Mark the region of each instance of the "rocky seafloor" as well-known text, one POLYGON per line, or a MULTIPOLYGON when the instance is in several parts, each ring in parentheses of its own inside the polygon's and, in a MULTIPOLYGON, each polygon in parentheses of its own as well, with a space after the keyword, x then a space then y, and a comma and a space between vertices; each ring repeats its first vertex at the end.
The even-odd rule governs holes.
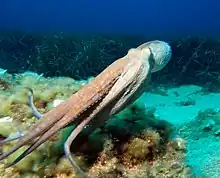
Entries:
MULTIPOLYGON (((157 178, 164 177, 175 178, 194 177, 194 173, 190 166, 186 164, 187 148, 187 140, 178 134, 174 135, 177 129, 172 123, 157 117, 156 107, 144 105, 142 100, 137 101, 122 112, 116 115, 102 127, 96 130, 86 139, 82 143, 74 142, 72 146, 72 153, 76 161, 85 172, 92 177, 109 178, 115 177, 122 178, 143 178, 148 177, 157 178)), ((28 88, 32 89, 34 93, 34 103, 41 113, 45 113, 76 92, 91 79, 79 81, 67 77, 49 78, 29 72, 13 75, 9 74, 2 70, 0 78, 0 139, 2 140, 16 133, 18 128, 25 132, 37 119, 33 116, 30 108, 28 104, 28 88)), ((16 152, 8 158, 0 162, 0 177, 5 178, 25 177, 32 178, 38 178, 42 177, 55 178, 78 177, 65 157, 63 150, 63 143, 74 127, 70 126, 62 130, 41 146, 13 167, 5 169, 4 165, 12 161, 26 149, 28 145, 16 152)), ((17 141, 13 141, 6 144, 0 145, 0 153, 7 152, 17 141)), ((163 96, 167 92, 161 89, 154 89, 148 92, 163 96)), ((85 137, 82 132, 81 138, 85 137)))
MULTIPOLYGON (((220 63, 220 43, 219 38, 183 37, 179 39, 164 37, 150 38, 145 36, 107 35, 84 35, 63 33, 55 33, 43 34, 0 30, 0 66, 7 70, 0 70, 0 140, 17 133, 17 126, 25 132, 37 120, 33 115, 28 104, 29 88, 34 91, 34 104, 41 113, 45 113, 77 91, 91 79, 85 80, 90 76, 95 76, 111 63, 126 54, 129 49, 150 40, 158 39, 167 41, 172 47, 172 59, 162 71, 152 74, 153 85, 148 90, 139 100, 122 112, 115 116, 101 128, 98 128, 87 140, 83 133, 73 144, 72 149, 73 155, 85 172, 96 177, 195 177, 219 178, 220 172, 220 103, 220 75, 219 71, 220 63), (30 72, 24 72, 29 70, 45 75, 40 75, 30 72), (67 77, 55 77, 57 76, 69 76, 67 77)), ((0 163, 0 177, 75 177, 75 173, 64 156, 63 149, 63 143, 72 130, 73 126, 64 129, 12 168, 4 169, 4 161, 0 163)), ((0 152, 4 152, 11 148, 15 141, 0 146, 0 152)), ((5 161, 10 162, 16 158, 26 148, 22 148, 5 161)))

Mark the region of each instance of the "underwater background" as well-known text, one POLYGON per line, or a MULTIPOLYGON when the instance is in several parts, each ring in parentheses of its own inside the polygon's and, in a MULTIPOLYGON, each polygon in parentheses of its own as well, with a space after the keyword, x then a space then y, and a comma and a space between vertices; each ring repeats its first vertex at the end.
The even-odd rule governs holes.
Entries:
MULTIPOLYGON (((41 113, 46 113, 78 91, 114 61, 126 55, 129 49, 134 48, 145 42, 153 40, 162 40, 168 42, 172 49, 172 58, 166 67, 160 71, 152 74, 148 90, 141 97, 130 106, 115 116, 102 127, 97 129, 85 140, 86 130, 79 139, 74 142, 71 150, 80 167, 92 177, 109 178, 113 177, 132 178, 143 178, 147 177, 164 178, 189 178, 193 177, 220 178, 220 31, 219 12, 220 2, 216 0, 194 0, 164 1, 160 0, 148 1, 140 0, 134 1, 128 0, 92 1, 49 0, 45 1, 10 0, 0 2, 0 130, 0 141, 10 137, 17 133, 17 126, 22 132, 38 121, 34 116, 29 105, 29 87, 33 92, 34 104, 41 113)), ((57 177, 78 177, 64 156, 63 144, 73 129, 73 125, 64 129, 13 167, 4 169, 5 163, 11 162, 25 150, 28 145, 0 163, 0 177, 10 178, 15 177, 57 177)), ((9 151, 17 141, 13 141, 5 144, 0 144, 0 154, 9 151)))

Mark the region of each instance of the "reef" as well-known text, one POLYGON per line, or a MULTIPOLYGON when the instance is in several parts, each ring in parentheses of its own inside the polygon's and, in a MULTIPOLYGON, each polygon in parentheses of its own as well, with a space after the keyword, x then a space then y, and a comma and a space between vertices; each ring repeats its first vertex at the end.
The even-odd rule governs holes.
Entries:
MULTIPOLYGON (((110 178, 114 177, 123 178, 166 177, 174 178, 193 177, 191 168, 185 164, 186 148, 187 143, 183 137, 172 137, 174 129, 172 125, 166 121, 158 119, 156 115, 156 108, 151 107, 147 107, 137 100, 136 102, 115 116, 102 127, 95 130, 91 135, 87 136, 84 132, 76 139, 71 148, 74 158, 83 170, 93 177, 106 178, 110 178)), ((32 114, 31 110, 28 105, 28 88, 32 89, 34 93, 34 103, 41 113, 45 113, 77 91, 91 79, 78 81, 67 77, 46 77, 31 72, 27 72, 14 75, 6 73, 6 71, 1 73, 0 84, 0 100, 1 104, 0 111, 0 139, 4 139, 11 135, 16 134, 18 128, 24 131, 34 123, 38 121, 32 114)), ((5 169, 4 164, 9 162, 16 158, 26 147, 19 150, 14 154, 0 163, 0 177, 5 178, 22 177, 35 178, 46 177, 51 178, 78 177, 65 157, 63 151, 63 145, 74 126, 69 126, 61 131, 13 167, 5 169)), ((15 141, 0 146, 0 153, 4 152, 12 147, 15 141)))

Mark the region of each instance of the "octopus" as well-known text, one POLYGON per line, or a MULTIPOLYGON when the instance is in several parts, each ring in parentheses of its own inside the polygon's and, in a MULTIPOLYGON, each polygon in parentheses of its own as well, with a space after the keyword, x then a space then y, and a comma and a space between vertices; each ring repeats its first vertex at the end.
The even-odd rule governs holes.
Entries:
POLYGON ((6 165, 7 168, 14 165, 53 136, 62 129, 72 124, 77 125, 69 136, 64 145, 64 153, 76 172, 86 178, 89 177, 76 163, 72 157, 70 147, 74 140, 82 130, 86 127, 88 134, 92 133, 95 129, 100 127, 114 115, 120 112, 142 95, 146 90, 146 88, 151 79, 151 73, 161 70, 170 60, 172 55, 171 48, 168 43, 156 40, 147 42, 135 48, 130 49, 126 55, 111 64, 92 80, 87 84, 82 87, 79 91, 75 93, 66 100, 51 110, 44 114, 39 113, 33 103, 33 93, 29 95, 30 106, 32 109, 33 115, 39 119, 36 123, 29 128, 25 134, 22 134, 0 141, 0 145, 13 140, 18 140, 15 145, 11 150, 0 155, 0 160, 3 160, 25 145, 32 141, 31 145, 17 158, 12 162, 6 165))

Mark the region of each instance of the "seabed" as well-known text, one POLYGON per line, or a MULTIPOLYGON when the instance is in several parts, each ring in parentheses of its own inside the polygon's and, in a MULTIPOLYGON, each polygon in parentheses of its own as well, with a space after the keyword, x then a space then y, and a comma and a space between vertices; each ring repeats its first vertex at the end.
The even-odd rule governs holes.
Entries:
MULTIPOLYGON (((172 86, 159 85, 143 94, 136 102, 107 122, 102 128, 98 128, 94 133, 90 135, 88 140, 82 143, 74 142, 72 148, 72 153, 74 158, 83 170, 89 175, 93 177, 108 178, 114 177, 121 178, 141 178, 150 177, 161 178, 208 177, 217 178, 220 172, 220 92, 209 92, 203 87, 194 85, 172 86)), ((45 113, 79 90, 83 86, 91 79, 78 81, 67 77, 56 77, 50 78, 30 72, 13 75, 2 69, 0 76, 0 139, 2 140, 17 133, 18 128, 25 132, 37 119, 33 116, 30 108, 28 104, 28 92, 27 87, 32 89, 34 93, 34 103, 41 113, 45 113)), ((0 163, 0 178, 26 177, 30 178, 51 177, 57 178, 78 177, 65 157, 63 151, 63 144, 73 128, 73 125, 64 129, 17 164, 11 168, 5 169, 4 164, 10 162, 23 152, 28 145, 21 149, 5 160, 0 163)), ((11 142, 0 146, 0 153, 4 152, 10 149, 16 141, 11 142)))

